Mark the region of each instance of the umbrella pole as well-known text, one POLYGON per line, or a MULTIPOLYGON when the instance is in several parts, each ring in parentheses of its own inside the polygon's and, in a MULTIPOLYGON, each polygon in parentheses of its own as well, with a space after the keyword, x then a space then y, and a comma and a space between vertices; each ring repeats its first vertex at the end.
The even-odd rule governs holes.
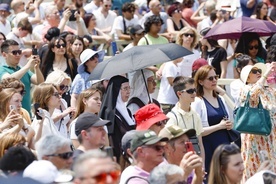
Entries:
POLYGON ((143 69, 141 69, 142 76, 144 81, 147 92, 148 97, 149 99, 149 103, 152 103, 152 101, 150 97, 150 95, 148 89, 148 88, 144 74, 143 69))

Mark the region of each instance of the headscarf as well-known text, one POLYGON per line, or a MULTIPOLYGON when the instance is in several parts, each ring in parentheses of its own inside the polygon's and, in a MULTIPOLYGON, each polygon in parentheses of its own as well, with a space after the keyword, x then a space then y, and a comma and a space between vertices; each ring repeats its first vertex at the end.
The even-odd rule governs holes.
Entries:
POLYGON ((132 89, 130 95, 130 99, 134 97, 136 97, 140 99, 144 104, 148 104, 149 100, 147 88, 146 87, 147 83, 147 79, 152 76, 154 76, 154 73, 152 71, 145 69, 143 69, 143 71, 145 78, 146 81, 144 81, 143 76, 141 70, 136 71, 131 82, 130 86, 132 89))
POLYGON ((110 134, 114 133, 115 114, 117 101, 120 91, 122 82, 123 83, 128 82, 128 79, 122 76, 117 75, 117 76, 112 77, 109 81, 106 91, 105 96, 104 94, 103 100, 99 114, 99 116, 103 119, 110 120, 111 122, 111 124, 107 126, 108 132, 110 134))
POLYGON ((128 124, 128 125, 133 126, 131 125, 135 125, 134 119, 131 118, 127 109, 125 102, 123 102, 122 97, 120 91, 119 93, 116 104, 116 108, 124 118, 128 124))

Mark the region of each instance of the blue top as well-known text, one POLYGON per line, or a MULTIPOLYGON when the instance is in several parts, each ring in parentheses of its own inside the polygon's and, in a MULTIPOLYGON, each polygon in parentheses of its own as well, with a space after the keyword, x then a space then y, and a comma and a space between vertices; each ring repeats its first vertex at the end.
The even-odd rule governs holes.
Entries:
POLYGON ((90 80, 89 82, 88 79, 90 75, 90 74, 86 72, 82 72, 84 73, 77 74, 73 81, 71 86, 71 90, 70 93, 73 94, 80 94, 83 90, 88 89, 91 85, 92 84, 90 80))

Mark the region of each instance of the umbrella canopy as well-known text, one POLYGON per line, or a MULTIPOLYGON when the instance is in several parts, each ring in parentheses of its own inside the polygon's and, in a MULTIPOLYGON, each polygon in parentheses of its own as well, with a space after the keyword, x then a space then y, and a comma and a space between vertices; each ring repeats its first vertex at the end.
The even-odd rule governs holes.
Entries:
POLYGON ((256 33, 260 36, 270 36, 275 33, 276 33, 276 25, 268 21, 261 20, 257 19, 253 19, 248 17, 240 17, 229 21, 227 21, 214 27, 206 34, 204 38, 212 39, 216 40, 221 39, 238 39, 244 31, 245 32, 249 32, 256 33))
POLYGON ((89 80, 92 80, 105 78, 109 78, 115 75, 118 75, 134 71, 148 67, 153 65, 160 64, 165 62, 174 60, 193 53, 185 48, 179 45, 172 43, 167 44, 148 45, 140 46, 136 46, 128 50, 98 64, 90 75, 89 80))

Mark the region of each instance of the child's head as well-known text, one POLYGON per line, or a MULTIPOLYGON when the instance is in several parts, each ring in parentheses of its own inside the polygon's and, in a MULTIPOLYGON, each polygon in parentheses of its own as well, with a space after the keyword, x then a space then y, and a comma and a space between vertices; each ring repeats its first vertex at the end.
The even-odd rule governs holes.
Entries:
POLYGON ((173 82, 173 88, 176 95, 179 100, 180 98, 180 96, 185 92, 191 94, 195 94, 195 91, 192 92, 194 93, 192 93, 189 91, 188 87, 190 88, 191 86, 194 90, 194 80, 195 79, 188 77, 179 76, 175 78, 173 82), (186 90, 188 89, 188 91, 184 91, 186 90))

